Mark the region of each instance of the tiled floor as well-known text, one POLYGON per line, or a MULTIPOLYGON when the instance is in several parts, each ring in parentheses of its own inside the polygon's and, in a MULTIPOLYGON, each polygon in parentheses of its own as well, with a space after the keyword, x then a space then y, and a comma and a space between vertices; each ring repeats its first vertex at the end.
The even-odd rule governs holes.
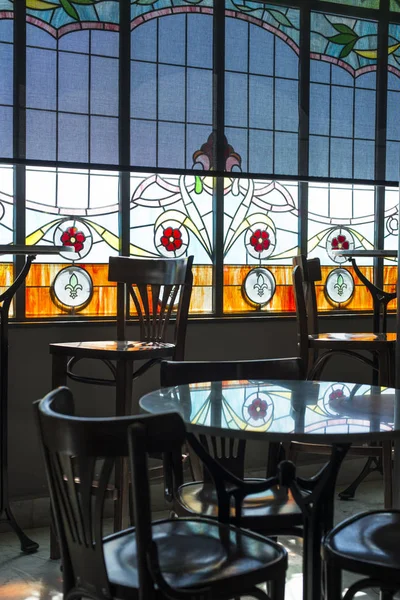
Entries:
MULTIPOLYGON (((48 529, 29 530, 29 536, 40 544, 40 548, 37 553, 26 556, 19 553, 19 546, 14 535, 10 533, 0 534, 0 600, 62 600, 61 587, 61 575, 59 563, 49 560, 49 552, 48 529)), ((339 521, 355 513, 382 507, 382 486, 380 481, 366 482, 360 488, 355 501, 351 502, 338 501, 336 505, 336 520, 339 521)), ((301 600, 302 577, 301 572, 301 542, 293 538, 281 538, 289 553, 289 570, 287 576, 286 600, 301 600)), ((378 596, 376 591, 372 590, 368 593, 360 592, 356 597, 364 600, 377 600, 378 596)), ((344 585, 348 585, 353 579, 349 576, 345 576, 344 585)))

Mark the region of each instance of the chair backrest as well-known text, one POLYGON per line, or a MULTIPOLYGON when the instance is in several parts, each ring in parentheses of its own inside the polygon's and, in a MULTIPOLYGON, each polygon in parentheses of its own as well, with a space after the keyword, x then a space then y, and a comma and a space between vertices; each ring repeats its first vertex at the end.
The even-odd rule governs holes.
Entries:
POLYGON ((174 357, 178 360, 183 360, 187 321, 193 281, 192 269, 193 255, 186 258, 174 259, 139 259, 124 257, 110 257, 108 279, 123 286, 122 294, 125 301, 118 304, 117 319, 117 334, 119 340, 126 340, 126 321, 130 313, 130 297, 134 304, 139 321, 140 329, 140 340, 146 342, 162 342, 166 340, 169 321, 172 314, 176 314, 174 342, 176 347, 174 357), (129 295, 125 294, 128 287, 129 295))
MULTIPOLYGON (((45 460, 47 476, 61 550, 63 566, 64 594, 66 595, 74 589, 83 590, 81 595, 102 600, 110 600, 111 596, 102 547, 103 529, 102 523, 104 503, 108 485, 117 457, 128 457, 128 428, 131 424, 141 432, 146 431, 146 447, 155 452, 170 451, 181 447, 185 438, 185 428, 182 420, 177 413, 153 416, 149 415, 105 418, 82 418, 73 416, 74 409, 72 395, 68 388, 63 387, 53 391, 43 399, 35 403, 35 413, 45 460), (95 489, 92 483, 97 480, 95 489)), ((140 489, 144 496, 149 493, 146 468, 139 481, 134 479, 133 489, 140 489)), ((150 502, 147 502, 147 512, 142 512, 141 519, 146 518, 150 522, 150 502)), ((139 577, 147 579, 147 572, 140 572, 144 565, 139 565, 139 577)), ((144 550, 138 547, 137 552, 139 557, 144 550)))
POLYGON ((322 279, 321 267, 319 258, 307 259, 305 255, 298 255, 293 258, 293 267, 299 266, 301 271, 303 280, 302 285, 306 309, 305 313, 307 322, 308 334, 319 334, 318 321, 318 314, 316 293, 315 286, 315 282, 322 279))
MULTIPOLYGON (((305 371, 304 364, 300 358, 279 358, 275 359, 233 361, 162 361, 160 372, 161 386, 166 387, 209 381, 213 382, 227 380, 256 379, 282 379, 292 380, 305 378, 305 371)), ((245 440, 227 439, 219 437, 201 435, 200 440, 207 451, 227 469, 237 476, 243 478, 244 474, 244 464, 246 444, 245 440)), ((210 482, 210 476, 205 468, 203 474, 203 481, 210 482)), ((214 385, 210 393, 217 393, 214 385)), ((223 393, 222 388, 219 393, 223 393)))

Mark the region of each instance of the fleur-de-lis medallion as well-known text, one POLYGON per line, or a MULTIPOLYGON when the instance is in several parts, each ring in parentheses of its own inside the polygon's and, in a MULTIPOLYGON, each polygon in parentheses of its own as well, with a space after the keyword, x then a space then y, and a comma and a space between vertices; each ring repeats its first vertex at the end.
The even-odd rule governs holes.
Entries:
POLYGON ((264 296, 264 294, 269 290, 268 285, 265 281, 263 273, 259 273, 257 277, 257 281, 252 288, 257 289, 257 293, 260 298, 264 296))
POLYGON ((65 287, 65 290, 70 290, 69 296, 73 299, 74 299, 78 296, 78 292, 83 290, 82 286, 79 282, 77 277, 75 273, 72 273, 68 283, 65 287))
POLYGON ((336 285, 335 283, 334 288, 335 289, 337 289, 337 292, 340 297, 343 295, 344 291, 347 287, 347 285, 344 281, 344 279, 341 273, 338 274, 336 285))

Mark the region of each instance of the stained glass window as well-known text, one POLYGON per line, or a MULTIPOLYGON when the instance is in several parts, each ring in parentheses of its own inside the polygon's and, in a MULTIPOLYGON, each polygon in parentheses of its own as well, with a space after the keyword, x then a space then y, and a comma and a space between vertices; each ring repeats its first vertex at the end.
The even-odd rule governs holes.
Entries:
MULTIPOLYGON (((356 7, 369 8, 378 9, 380 5, 380 0, 329 0, 334 3, 341 4, 356 7)), ((395 1, 397 0, 391 0, 391 2, 395 1)))
POLYGON ((396 12, 400 12, 400 4, 399 0, 390 0, 390 10, 396 12))
MULTIPOLYGON (((12 11, 8 12, 4 11, 3 15, 0 14, 0 61, 1 67, 0 90, 0 155, 4 158, 11 158, 13 155, 13 28, 12 11)), ((0 10, 2 8, 0 2, 0 10)))

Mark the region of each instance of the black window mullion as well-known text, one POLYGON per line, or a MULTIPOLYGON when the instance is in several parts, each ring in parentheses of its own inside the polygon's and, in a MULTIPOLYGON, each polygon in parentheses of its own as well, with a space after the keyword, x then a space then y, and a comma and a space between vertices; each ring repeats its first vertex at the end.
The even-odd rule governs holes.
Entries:
MULTIPOLYGON (((378 24, 378 42, 377 75, 376 114, 375 153, 375 179, 380 179, 384 180, 386 177, 386 150, 387 128, 387 98, 388 76, 388 53, 387 49, 389 44, 389 0, 381 0, 381 5, 380 18, 378 24)), ((382 249, 384 244, 385 199, 385 186, 375 186, 375 235, 374 244, 376 248, 382 249)), ((383 274, 384 260, 380 258, 374 260, 374 279, 375 285, 382 288, 384 276, 383 274)))
POLYGON ((298 170, 300 179, 298 200, 299 204, 299 249, 301 254, 307 254, 308 226, 308 196, 309 184, 300 178, 307 177, 309 172, 309 123, 310 101, 310 44, 311 10, 309 0, 305 0, 300 10, 299 76, 299 136, 298 159, 298 170))
MULTIPOLYGON (((130 110, 131 88, 131 41, 130 18, 130 0, 121 0, 120 5, 119 55, 119 164, 127 170, 120 171, 119 176, 119 220, 120 254, 124 256, 130 256, 130 173, 129 169, 130 165, 130 110)), ((117 311, 121 314, 125 313, 126 304, 125 285, 117 285, 117 311)), ((123 339, 124 331, 118 331, 118 339, 123 339)))
MULTIPOLYGON (((213 108, 214 158, 213 163, 217 171, 221 172, 225 170, 224 144, 225 112, 225 5, 225 1, 219 0, 214 0, 213 21, 213 108)), ((213 271, 213 308, 216 316, 223 316, 223 296, 224 250, 223 246, 224 240, 224 181, 222 177, 214 178, 213 209, 214 216, 213 223, 214 250, 213 255, 214 260, 213 271)))
MULTIPOLYGON (((24 244, 26 235, 25 218, 26 178, 24 161, 26 157, 26 2, 14 2, 14 63, 13 67, 14 85, 13 132, 13 156, 20 162, 14 166, 14 206, 13 210, 14 244, 24 244)), ((15 298, 15 316, 17 320, 25 319, 25 282, 19 289, 15 298)), ((24 256, 14 256, 14 268, 17 274, 22 268, 25 261, 24 256)))

